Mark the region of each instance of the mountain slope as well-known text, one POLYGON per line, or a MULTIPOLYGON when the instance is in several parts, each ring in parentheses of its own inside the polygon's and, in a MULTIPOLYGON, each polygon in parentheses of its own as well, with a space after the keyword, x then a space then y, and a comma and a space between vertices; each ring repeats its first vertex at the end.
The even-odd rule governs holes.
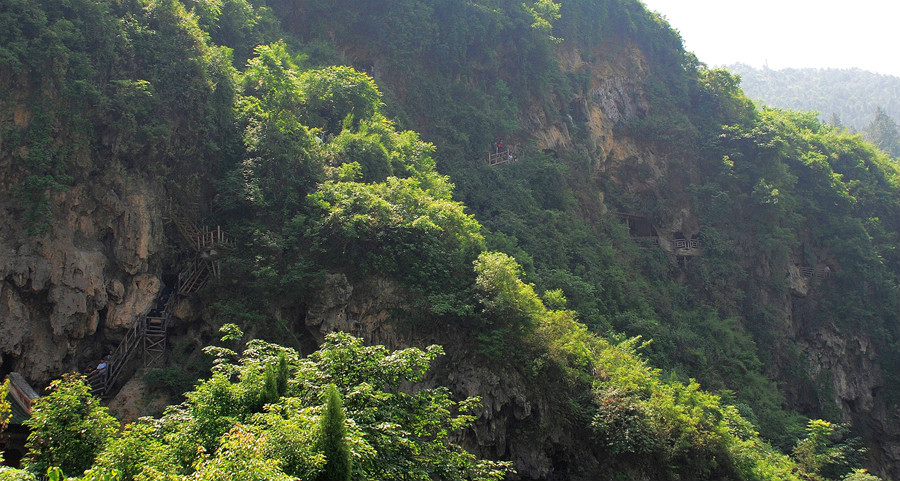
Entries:
POLYGON ((4 192, 2 367, 41 380, 99 357, 153 302, 160 280, 171 283, 186 261, 163 214, 168 203, 196 204, 232 235, 239 248, 222 259, 222 278, 181 303, 173 356, 186 364, 214 326, 235 321, 252 333, 307 349, 337 327, 390 346, 442 342, 449 358, 436 372, 460 395, 482 394, 487 402, 467 443, 483 455, 514 460, 521 476, 534 479, 588 478, 597 470, 635 477, 758 477, 768 461, 789 473, 792 465, 751 433, 756 429, 785 451, 802 438, 807 416, 850 422, 869 448, 869 465, 884 475, 896 471, 897 352, 898 196, 897 167, 860 140, 832 130, 809 116, 770 110, 756 111, 727 72, 706 69, 682 49, 677 33, 635 1, 549 3, 408 1, 391 3, 303 1, 252 5, 245 2, 83 2, 73 7, 3 4, 27 28, 5 30, 4 129, 4 192), (518 161, 492 168, 484 160, 497 141, 517 146, 518 161), (643 353, 661 372, 650 369, 632 352, 637 334, 653 340, 643 353), (632 443, 616 438, 626 420, 646 440, 632 443), (574 321, 576 315, 591 329, 616 341, 600 340, 574 321), (639 461, 648 452, 668 460, 658 465, 639 461))

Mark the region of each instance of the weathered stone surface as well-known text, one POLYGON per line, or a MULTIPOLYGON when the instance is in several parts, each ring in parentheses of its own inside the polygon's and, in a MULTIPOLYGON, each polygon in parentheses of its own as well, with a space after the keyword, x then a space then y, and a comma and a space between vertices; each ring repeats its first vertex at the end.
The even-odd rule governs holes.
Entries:
POLYGON ((360 337, 370 344, 381 344, 391 348, 409 345, 407 340, 401 339, 392 320, 392 312, 403 307, 410 299, 404 296, 394 284, 382 279, 372 279, 360 285, 352 285, 344 274, 329 274, 319 297, 308 309, 306 319, 307 326, 319 344, 324 339, 324 335, 333 331, 344 331, 360 337))
POLYGON ((125 383, 114 398, 109 404, 110 411, 122 424, 132 422, 149 413, 160 414, 173 401, 166 396, 152 391, 140 377, 133 377, 125 383))
POLYGON ((121 303, 110 306, 107 317, 107 327, 126 329, 132 325, 138 317, 150 311, 163 284, 158 277, 146 273, 132 277, 130 285, 126 289, 126 293, 121 303))
POLYGON ((53 220, 48 231, 40 236, 28 236, 16 203, 6 193, 0 192, 0 313, 0 354, 11 368, 21 372, 37 386, 62 372, 83 368, 87 358, 95 357, 103 347, 99 340, 119 337, 111 329, 126 328, 140 315, 148 311, 160 285, 158 272, 151 272, 152 260, 162 249, 162 223, 159 194, 140 178, 131 178, 119 169, 108 169, 103 176, 88 178, 69 189, 52 193, 53 220), (99 338, 95 336, 100 328, 104 329, 99 338))

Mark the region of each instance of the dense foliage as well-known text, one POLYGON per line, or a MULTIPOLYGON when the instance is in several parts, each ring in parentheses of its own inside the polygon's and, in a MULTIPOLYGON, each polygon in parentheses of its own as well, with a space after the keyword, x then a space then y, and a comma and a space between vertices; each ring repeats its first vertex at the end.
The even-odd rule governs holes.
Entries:
MULTIPOLYGON (((11 418, 11 405, 7 398, 7 395, 9 391, 9 380, 5 379, 1 385, 0 383, 0 434, 6 428, 11 418)), ((0 454, 0 463, 3 463, 3 456, 1 451, 0 454)))
POLYGON ((31 457, 27 467, 40 473, 78 453, 84 453, 87 464, 64 464, 63 473, 86 480, 226 480, 409 479, 486 480, 499 479, 512 470, 508 463, 479 460, 450 439, 475 419, 468 412, 477 404, 477 399, 454 402, 445 388, 402 390, 400 386, 421 381, 432 361, 442 352, 436 345, 423 350, 413 348, 391 352, 380 346, 365 347, 359 339, 343 334, 331 334, 318 352, 301 359, 294 350, 260 341, 250 341, 240 356, 225 347, 209 349, 218 356, 212 376, 187 394, 185 403, 170 407, 160 419, 143 418, 124 427, 120 433, 113 429, 100 436, 96 429, 107 429, 88 408, 94 403, 81 379, 69 378, 55 384, 57 390, 35 405, 34 435, 45 440, 40 452, 31 457), (103 441, 92 452, 77 448, 57 435, 56 429, 81 430, 83 437, 103 441), (268 372, 277 372, 283 364, 286 382, 270 396, 268 372), (71 405, 76 398, 88 406, 80 409, 71 405))
MULTIPOLYGON (((169 408, 160 419, 142 418, 116 433, 107 414, 97 407, 81 377, 69 377, 54 383, 54 391, 35 405, 32 450, 27 469, 41 473, 63 467, 62 472, 86 481, 257 479, 408 479, 481 480, 500 479, 511 470, 510 464, 480 460, 451 441, 451 436, 472 423, 477 399, 453 401, 447 388, 400 388, 423 380, 430 364, 443 352, 439 346, 390 352, 381 346, 363 347, 361 340, 345 334, 330 333, 320 349, 303 359, 292 349, 256 340, 249 341, 240 356, 226 347, 211 347, 206 351, 217 356, 211 377, 186 394, 186 402, 169 408)), ((635 353, 637 338, 614 344, 588 332, 571 311, 548 309, 516 275, 519 266, 503 254, 484 254, 479 267, 485 309, 502 311, 525 327, 518 339, 547 353, 546 360, 593 386, 592 423, 597 448, 623 461, 632 455, 651 455, 661 463, 653 471, 694 479, 725 477, 762 480, 826 479, 819 476, 832 466, 845 467, 856 451, 850 445, 835 445, 830 439, 835 427, 824 421, 810 421, 808 436, 796 445, 793 460, 766 444, 733 406, 722 405, 720 397, 701 391, 695 382, 666 381, 635 353)), ((9 470, 10 479, 31 479, 27 471, 9 470)), ((565 300, 557 294, 549 296, 558 304, 565 300)))
POLYGON ((49 388, 50 394, 35 401, 32 415, 25 423, 30 429, 27 443, 28 453, 27 463, 35 472, 44 473, 48 468, 56 467, 73 474, 82 472, 90 467, 94 459, 117 430, 118 422, 100 404, 100 400, 91 395, 89 386, 85 384, 84 379, 74 375, 69 375, 52 383, 49 388))
POLYGON ((325 464, 318 478, 319 481, 347 481, 351 479, 351 455, 346 438, 346 420, 338 391, 333 385, 329 385, 326 391, 325 397, 327 401, 324 414, 322 416, 320 428, 321 432, 320 441, 320 448, 325 458, 325 464))
MULTIPOLYGON (((900 310, 900 189, 896 164, 855 136, 820 123, 813 115, 755 108, 729 72, 707 68, 683 50, 677 32, 635 0, 335 2, 326 0, 181 2, 177 0, 79 0, 73 4, 3 0, 0 60, 19 96, 2 97, 4 113, 28 105, 31 121, 4 125, 0 154, 17 160, 9 193, 34 235, 43 235, 56 212, 49 200, 55 192, 117 168, 149 182, 164 179, 169 198, 204 204, 237 244, 222 262, 223 277, 200 294, 210 323, 238 322, 246 330, 301 347, 295 322, 321 289, 328 273, 388 280, 406 300, 394 322, 411 330, 458 333, 479 361, 507 369, 551 399, 555 420, 579 432, 610 474, 628 466, 651 478, 795 479, 804 476, 838 479, 853 463, 830 470, 832 424, 808 424, 808 417, 837 418, 826 372, 814 379, 808 358, 787 342, 824 325, 867 336, 885 379, 883 397, 900 399, 897 314, 900 310), (557 55, 564 49, 584 64, 640 48, 647 67, 636 73, 647 108, 616 123, 610 134, 666 158, 666 172, 638 159, 618 172, 609 164, 580 105, 593 95, 591 70, 564 70, 557 55), (688 209, 700 222, 703 253, 688 263, 661 249, 638 249, 614 211, 637 214, 663 226, 688 209), (521 143, 520 161, 497 169, 479 161, 498 138, 521 143), (528 135, 538 126, 563 126, 573 146, 540 151, 528 135), (794 295, 793 270, 825 264, 833 271, 827 282, 807 281, 808 297, 794 295), (798 313, 795 333, 774 299, 788 300, 798 313)), ((473 420, 445 389, 406 391, 399 384, 420 381, 438 349, 391 352, 336 334, 318 352, 302 360, 294 350, 254 340, 240 357, 222 349, 213 373, 160 419, 135 422, 110 440, 93 465, 97 477, 116 473, 124 479, 314 479, 328 464, 320 439, 325 387, 334 383, 343 403, 353 475, 379 479, 498 478, 507 466, 478 461, 448 438, 473 420)), ((167 276, 177 272, 180 260, 174 254, 162 260, 167 276)), ((53 460, 68 474, 76 474, 87 465, 53 460)))

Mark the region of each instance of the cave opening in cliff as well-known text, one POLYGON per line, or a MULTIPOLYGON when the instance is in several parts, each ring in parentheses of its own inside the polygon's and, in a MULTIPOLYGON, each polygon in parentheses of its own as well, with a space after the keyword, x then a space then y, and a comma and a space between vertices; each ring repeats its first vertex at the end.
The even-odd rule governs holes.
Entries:
POLYGON ((625 219, 629 232, 630 237, 658 237, 658 233, 650 220, 646 217, 628 214, 623 214, 619 216, 625 219))
POLYGON ((0 380, 4 379, 8 375, 15 370, 15 359, 12 355, 6 354, 8 355, 0 355, 0 380))
POLYGON ((178 277, 176 272, 174 271, 175 267, 172 266, 167 269, 165 269, 161 275, 162 287, 168 287, 175 288, 177 284, 178 277))

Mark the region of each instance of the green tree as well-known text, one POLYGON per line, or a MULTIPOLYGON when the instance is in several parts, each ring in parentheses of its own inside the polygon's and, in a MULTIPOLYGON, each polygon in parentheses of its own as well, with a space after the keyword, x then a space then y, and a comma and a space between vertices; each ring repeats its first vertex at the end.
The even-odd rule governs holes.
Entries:
POLYGON ((421 382, 430 362, 441 352, 438 346, 390 352, 382 346, 363 346, 361 340, 345 334, 328 334, 320 350, 303 359, 290 349, 256 340, 248 342, 239 361, 220 356, 212 377, 187 394, 185 403, 170 407, 160 419, 144 418, 128 426, 100 454, 90 472, 102 476, 117 476, 121 480, 226 480, 349 479, 350 456, 355 477, 383 481, 403 479, 487 480, 500 478, 511 469, 509 464, 479 460, 450 440, 450 436, 473 422, 474 399, 453 402, 447 389, 436 388, 405 392, 399 386, 421 382), (277 366, 284 357, 290 375, 284 395, 263 407, 258 403, 265 381, 267 366, 277 366), (344 466, 327 466, 339 459, 344 466))
POLYGON ((346 119, 350 119, 350 127, 357 128, 360 122, 369 119, 379 111, 381 106, 381 94, 371 77, 350 67, 333 66, 322 69, 305 72, 299 77, 299 85, 305 96, 306 101, 302 116, 306 125, 321 129, 328 134, 337 135, 341 133, 346 119))
POLYGON ((838 114, 833 111, 827 123, 833 127, 839 130, 843 130, 845 127, 842 122, 838 114))
POLYGON ((286 354, 282 353, 278 357, 278 365, 276 373, 277 388, 279 395, 286 395, 288 380, 290 375, 287 358, 286 354))
POLYGON ((476 283, 485 312, 494 319, 499 327, 510 327, 516 329, 529 328, 534 326, 539 315, 543 313, 545 309, 540 299, 534 291, 534 286, 525 283, 520 279, 521 273, 521 267, 508 255, 498 252, 483 252, 475 262, 476 283))
POLYGON ((326 459, 324 469, 318 477, 318 481, 348 481, 351 475, 352 465, 346 437, 346 417, 342 405, 341 398, 334 384, 328 386, 325 394, 326 402, 325 411, 321 417, 319 446, 326 459))
POLYGON ((31 471, 44 472, 51 467, 58 467, 70 475, 78 475, 91 466, 96 456, 118 429, 118 423, 90 392, 90 387, 85 383, 83 375, 68 374, 50 384, 50 394, 35 401, 31 417, 25 422, 31 431, 28 437, 26 446, 29 452, 25 462, 31 471))
POLYGON ((864 469, 856 469, 842 478, 842 481, 881 481, 880 477, 870 474, 864 469))
POLYGON ((264 377, 264 385, 262 395, 263 404, 277 401, 280 394, 279 392, 277 375, 275 366, 270 364, 266 366, 264 377))
POLYGON ((888 116, 884 109, 880 106, 876 108, 873 120, 864 129, 866 139, 872 142, 895 159, 900 157, 900 130, 895 120, 888 116))
POLYGON ((268 436, 266 432, 237 423, 222 439, 221 445, 214 456, 204 461, 191 479, 195 479, 199 481, 245 481, 250 480, 291 481, 295 479, 281 471, 281 461, 277 459, 270 459, 267 455, 268 436))
MULTIPOLYGON (((840 439, 848 432, 846 426, 835 424, 819 419, 813 419, 808 422, 806 430, 807 436, 798 442, 793 451, 793 456, 797 462, 806 472, 810 479, 816 480, 837 479, 851 467, 861 460, 864 449, 859 447, 855 439, 845 440, 840 439)), ((854 476, 857 472, 851 471, 847 476, 854 476)))
POLYGON ((0 432, 6 428, 11 416, 11 403, 7 401, 7 397, 9 390, 9 380, 7 377, 0 386, 0 432))

